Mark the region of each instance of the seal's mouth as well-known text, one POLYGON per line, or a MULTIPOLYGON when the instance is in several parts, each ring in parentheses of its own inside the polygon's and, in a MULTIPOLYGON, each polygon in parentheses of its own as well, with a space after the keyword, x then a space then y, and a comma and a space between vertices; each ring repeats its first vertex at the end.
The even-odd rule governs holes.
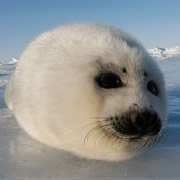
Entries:
POLYGON ((87 141, 93 136, 94 144, 98 144, 99 146, 103 145, 112 147, 114 145, 121 145, 119 144, 124 143, 128 146, 126 147, 132 149, 135 147, 142 151, 148 149, 158 143, 162 136, 163 135, 162 122, 161 120, 155 112, 151 112, 147 111, 137 112, 133 111, 122 115, 120 116, 112 116, 107 118, 97 117, 94 118, 98 121, 89 124, 84 127, 83 130, 88 129, 87 134, 85 136, 84 141, 84 145, 86 145, 87 141))
POLYGON ((135 147, 139 149, 140 151, 144 151, 157 144, 160 140, 164 133, 164 131, 162 127, 162 122, 161 120, 155 112, 144 111, 140 113, 133 112, 125 114, 121 116, 114 116, 106 119, 106 121, 104 125, 103 124, 103 128, 105 128, 107 133, 112 135, 117 141, 118 142, 127 142, 128 144, 128 148, 132 149, 135 147))

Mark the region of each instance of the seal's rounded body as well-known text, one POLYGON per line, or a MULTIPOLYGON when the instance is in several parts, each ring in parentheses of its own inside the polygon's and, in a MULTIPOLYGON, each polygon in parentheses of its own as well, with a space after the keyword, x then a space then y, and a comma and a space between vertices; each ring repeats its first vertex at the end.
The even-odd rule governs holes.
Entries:
POLYGON ((63 26, 41 35, 29 45, 22 55, 16 69, 7 86, 5 94, 5 101, 9 108, 13 110, 20 125, 26 132, 36 139, 50 146, 69 151, 86 158, 114 161, 124 160, 136 155, 140 152, 140 149, 145 149, 151 145, 160 135, 167 117, 167 101, 164 84, 163 77, 159 69, 154 61, 140 44, 133 38, 122 31, 112 27, 98 24, 82 23, 63 26))

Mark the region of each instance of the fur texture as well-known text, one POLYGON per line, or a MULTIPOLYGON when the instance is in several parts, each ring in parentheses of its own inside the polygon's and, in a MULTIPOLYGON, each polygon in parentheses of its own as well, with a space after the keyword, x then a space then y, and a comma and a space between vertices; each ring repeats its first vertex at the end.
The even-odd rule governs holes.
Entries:
POLYGON ((121 30, 109 26, 96 24, 84 23, 63 26, 41 35, 29 45, 22 55, 16 69, 7 86, 5 94, 5 100, 9 108, 13 110, 20 125, 26 132, 36 139, 50 146, 57 148, 66 150, 86 158, 113 161, 117 161, 130 158, 140 153, 142 147, 148 147, 154 142, 153 138, 147 141, 147 139, 142 139, 138 141, 131 141, 125 138, 119 138, 111 133, 111 127, 105 129, 104 123, 107 118, 114 116, 118 116, 130 110, 133 104, 137 104, 139 109, 146 109, 155 111, 163 123, 163 128, 167 118, 167 100, 163 77, 161 72, 154 61, 148 54, 141 44, 121 30), (109 89, 100 89, 94 79, 99 73, 104 71, 116 73, 125 84, 125 88, 109 89), (158 87, 160 92, 159 96, 155 96, 147 90, 147 83, 151 80, 155 81, 158 87), (128 73, 122 72, 124 67, 128 73), (147 76, 143 76, 146 72, 147 76))

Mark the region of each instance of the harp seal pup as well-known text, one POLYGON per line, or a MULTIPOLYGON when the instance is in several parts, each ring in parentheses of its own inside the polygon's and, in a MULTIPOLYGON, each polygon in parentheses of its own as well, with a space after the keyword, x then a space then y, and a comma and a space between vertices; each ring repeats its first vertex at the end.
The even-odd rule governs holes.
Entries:
POLYGON ((68 151, 85 158, 110 161, 119 161, 128 159, 151 147, 160 137, 166 124, 168 112, 166 91, 162 73, 153 59, 149 55, 140 43, 123 31, 107 25, 88 23, 75 23, 57 28, 41 35, 29 45, 20 58, 19 62, 7 86, 5 94, 5 100, 8 107, 13 110, 20 125, 29 135, 49 146, 68 151))

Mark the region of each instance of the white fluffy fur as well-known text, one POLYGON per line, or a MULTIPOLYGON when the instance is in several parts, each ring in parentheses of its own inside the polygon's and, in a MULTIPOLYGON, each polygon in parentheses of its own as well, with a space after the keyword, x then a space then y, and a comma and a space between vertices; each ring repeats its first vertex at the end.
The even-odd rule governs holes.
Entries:
POLYGON ((5 100, 9 108, 13 110, 18 121, 22 128, 36 139, 50 146, 69 151, 86 158, 113 161, 123 160, 131 157, 139 153, 139 148, 144 143, 143 141, 131 143, 125 140, 114 140, 113 135, 106 133, 100 128, 95 131, 91 131, 98 123, 101 124, 102 119, 94 117, 108 117, 117 115, 127 111, 133 103, 137 103, 140 108, 152 109, 151 104, 162 120, 167 120, 167 101, 162 74, 154 61, 137 41, 122 31, 109 26, 86 23, 63 26, 41 35, 29 45, 22 55, 15 71, 10 80, 6 89, 5 100), (127 87, 108 90, 99 89, 94 80, 95 76, 101 71, 101 68, 106 68, 107 64, 110 70, 119 75, 125 83, 127 87), (157 83, 160 90, 160 96, 156 97, 146 89, 146 85, 149 80, 153 80, 157 83), (128 70, 126 76, 120 73, 123 66, 128 70), (143 76, 144 70, 149 74, 146 78, 143 76))

